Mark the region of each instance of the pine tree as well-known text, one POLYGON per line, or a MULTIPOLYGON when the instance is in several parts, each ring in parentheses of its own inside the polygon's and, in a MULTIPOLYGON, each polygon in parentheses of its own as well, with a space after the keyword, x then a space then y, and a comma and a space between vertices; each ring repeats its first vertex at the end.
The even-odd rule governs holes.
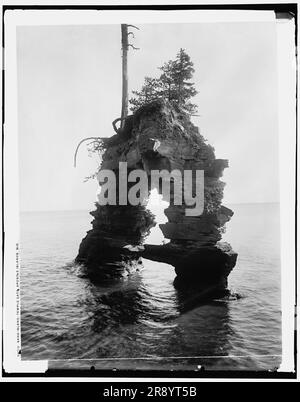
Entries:
POLYGON ((134 112, 139 107, 152 100, 159 98, 163 98, 169 100, 172 104, 177 105, 186 110, 190 114, 195 114, 197 111, 197 106, 190 102, 190 98, 196 95, 197 93, 192 82, 190 82, 194 72, 193 65, 188 54, 186 53, 184 49, 180 49, 175 60, 170 60, 161 67, 158 68, 163 72, 158 79, 146 77, 141 91, 133 91, 133 93, 136 97, 131 98, 129 102, 132 104, 131 110, 134 112))
POLYGON ((190 59, 189 55, 183 50, 185 49, 180 49, 179 54, 178 52, 177 57, 172 66, 172 74, 175 87, 175 91, 176 95, 175 101, 181 106, 186 108, 190 113, 195 112, 197 107, 189 102, 188 103, 189 99, 197 94, 197 92, 194 87, 194 84, 189 81, 192 77, 194 72, 193 64, 190 59))
POLYGON ((162 88, 160 80, 153 78, 149 77, 145 77, 143 86, 142 87, 140 91, 132 91, 132 92, 135 96, 136 97, 130 99, 129 101, 132 106, 131 109, 133 111, 137 110, 140 107, 162 96, 162 88))
POLYGON ((162 96, 167 99, 171 102, 174 101, 176 102, 177 95, 176 90, 176 86, 174 78, 174 61, 170 60, 171 61, 165 62, 163 66, 158 68, 162 71, 162 73, 159 79, 161 83, 163 89, 162 92, 162 96))

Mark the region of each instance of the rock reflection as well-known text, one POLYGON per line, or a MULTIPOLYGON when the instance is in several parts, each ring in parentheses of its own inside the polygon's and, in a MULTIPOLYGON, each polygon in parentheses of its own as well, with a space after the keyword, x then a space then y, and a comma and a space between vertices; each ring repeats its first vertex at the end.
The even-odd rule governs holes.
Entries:
POLYGON ((113 275, 110 275, 112 264, 105 267, 101 267, 97 274, 89 275, 89 281, 87 284, 87 299, 83 302, 87 312, 93 320, 93 331, 100 332, 108 328, 130 324, 134 324, 141 323, 148 320, 152 322, 164 322, 174 317, 177 313, 175 299, 174 311, 168 313, 163 311, 164 301, 164 296, 159 294, 155 296, 149 290, 149 284, 145 283, 142 273, 144 266, 141 258, 129 257, 127 254, 126 261, 120 260, 114 262, 115 266, 113 275), (107 268, 107 274, 105 277, 105 273, 107 268))
MULTIPOLYGON (((170 266, 167 274, 169 279, 162 282, 157 274, 159 269, 166 269, 162 264, 143 259, 128 259, 126 265, 122 262, 122 275, 118 281, 108 279, 100 283, 97 279, 90 278, 86 283, 86 296, 81 302, 89 319, 91 332, 97 339, 97 349, 87 351, 83 357, 91 356, 104 357, 183 357, 227 355, 229 349, 228 336, 232 334, 228 303, 227 298, 211 301, 197 300, 197 295, 176 290, 173 286, 171 273, 174 269, 170 266), (154 272, 150 275, 146 264, 154 264, 153 268, 154 272)), ((166 360, 164 364, 172 364, 166 360)))

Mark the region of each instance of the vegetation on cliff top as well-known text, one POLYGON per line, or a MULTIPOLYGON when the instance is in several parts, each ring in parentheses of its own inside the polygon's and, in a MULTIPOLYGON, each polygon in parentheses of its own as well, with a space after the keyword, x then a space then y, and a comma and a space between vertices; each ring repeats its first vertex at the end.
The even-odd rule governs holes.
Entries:
MULTIPOLYGON (((180 111, 187 115, 194 115, 197 111, 197 105, 192 103, 190 99, 198 93, 191 81, 194 71, 193 64, 189 56, 182 47, 177 54, 175 60, 170 60, 158 68, 162 72, 159 78, 151 78, 146 76, 144 83, 140 91, 132 91, 134 96, 129 101, 131 105, 130 109, 134 114, 140 109, 151 104, 154 100, 167 101, 174 107, 180 109, 180 111)), ((88 137, 81 140, 77 146, 74 156, 74 165, 76 168, 76 160, 78 151, 82 143, 89 141, 89 154, 96 153, 101 157, 107 147, 129 139, 132 130, 133 116, 128 116, 128 83, 127 62, 127 53, 129 48, 138 49, 127 41, 130 35, 134 36, 133 32, 128 32, 128 27, 140 29, 133 25, 121 24, 122 62, 122 104, 121 117, 116 118, 112 123, 116 135, 110 138, 96 137, 88 137), (120 122, 120 128, 116 127, 118 122, 120 122)), ((100 168, 100 165, 96 172, 87 178, 94 178, 100 168)))
POLYGON ((131 111, 134 112, 142 106, 157 99, 167 99, 171 104, 180 106, 183 109, 189 114, 194 115, 197 111, 197 105, 190 102, 190 99, 197 94, 194 84, 190 81, 194 73, 193 64, 188 54, 181 48, 177 54, 176 58, 165 63, 159 68, 162 72, 159 78, 153 78, 146 76, 142 87, 140 91, 132 91, 134 96, 128 101, 131 105, 131 111))

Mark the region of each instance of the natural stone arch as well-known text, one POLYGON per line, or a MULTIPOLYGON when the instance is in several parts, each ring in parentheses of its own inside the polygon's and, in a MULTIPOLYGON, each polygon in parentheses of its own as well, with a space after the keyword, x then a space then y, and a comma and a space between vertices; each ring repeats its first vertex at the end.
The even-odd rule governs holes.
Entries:
POLYGON ((225 223, 230 220, 233 212, 222 205, 224 183, 220 179, 229 161, 215 158, 214 150, 206 141, 192 123, 189 116, 181 110, 170 105, 167 101, 157 100, 141 108, 126 120, 123 131, 107 141, 101 168, 113 170, 118 177, 119 169, 119 162, 127 162, 129 170, 142 169, 150 176, 152 169, 166 169, 170 171, 177 169, 182 172, 188 170, 204 170, 204 213, 199 216, 185 216, 186 205, 173 205, 172 200, 165 212, 169 222, 159 225, 164 235, 170 242, 164 245, 145 245, 132 251, 126 246, 131 245, 142 246, 144 240, 151 227, 155 224, 153 215, 142 205, 111 205, 101 206, 96 203, 96 210, 90 214, 94 217, 92 228, 82 241, 76 261, 85 264, 91 272, 101 271, 107 262, 125 255, 134 258, 143 257, 157 261, 165 262, 174 265, 177 276, 174 282, 175 286, 182 289, 196 289, 205 296, 225 293, 227 286, 227 277, 235 265, 237 256, 229 244, 220 242, 225 223))

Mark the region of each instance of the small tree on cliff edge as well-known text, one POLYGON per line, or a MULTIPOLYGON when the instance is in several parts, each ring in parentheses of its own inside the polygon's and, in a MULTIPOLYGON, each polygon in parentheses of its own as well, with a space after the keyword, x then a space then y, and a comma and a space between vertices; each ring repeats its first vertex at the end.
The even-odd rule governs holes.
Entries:
POLYGON ((161 67, 158 68, 163 72, 158 79, 146 77, 143 85, 141 91, 133 91, 134 97, 129 100, 133 112, 143 105, 155 99, 162 98, 169 100, 171 103, 176 104, 185 109, 190 114, 195 114, 197 111, 197 105, 190 103, 190 98, 197 94, 194 84, 190 81, 194 73, 193 64, 184 49, 180 49, 175 60, 171 60, 167 62, 161 67))
POLYGON ((160 96, 162 96, 163 90, 162 85, 159 79, 157 79, 149 77, 145 77, 144 79, 144 83, 140 91, 132 91, 133 95, 137 96, 135 97, 130 99, 129 101, 132 106, 131 109, 133 111, 137 110, 140 107, 156 99, 160 96))

